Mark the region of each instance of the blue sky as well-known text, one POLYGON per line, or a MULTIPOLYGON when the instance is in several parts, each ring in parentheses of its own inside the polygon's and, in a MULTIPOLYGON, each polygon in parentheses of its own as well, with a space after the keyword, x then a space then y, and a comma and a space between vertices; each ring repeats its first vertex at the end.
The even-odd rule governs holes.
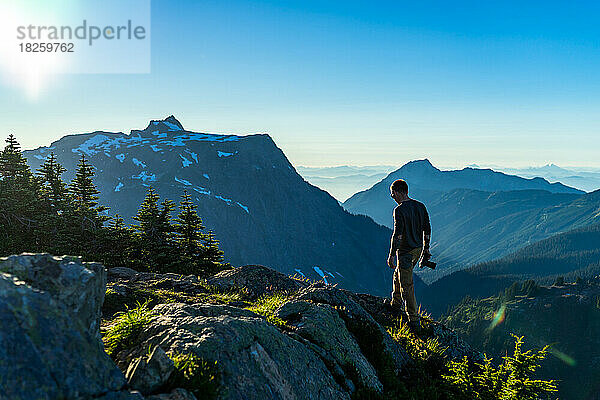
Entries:
POLYGON ((48 144, 66 134, 97 130, 126 131, 145 127, 148 121, 174 114, 187 129, 223 133, 269 132, 294 165, 386 164, 399 165, 412 159, 429 158, 435 165, 459 167, 472 163, 516 166, 540 165, 552 162, 562 166, 600 167, 600 112, 600 24, 600 4, 592 2, 468 2, 172 1, 152 0, 151 74, 112 74, 64 75, 51 80, 34 100, 16 86, 0 85, 0 109, 6 133, 14 132, 27 149, 48 144))

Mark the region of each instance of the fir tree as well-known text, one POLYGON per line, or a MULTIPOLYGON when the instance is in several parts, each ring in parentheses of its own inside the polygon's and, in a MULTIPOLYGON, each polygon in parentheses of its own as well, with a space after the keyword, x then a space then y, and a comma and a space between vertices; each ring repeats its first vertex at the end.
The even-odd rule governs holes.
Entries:
POLYGON ((78 164, 74 179, 71 181, 68 189, 71 203, 66 216, 68 223, 68 233, 62 236, 63 241, 61 245, 62 248, 66 247, 70 248, 70 252, 75 251, 77 255, 81 255, 88 259, 97 259, 100 255, 103 244, 104 223, 110 218, 101 214, 109 208, 98 204, 98 196, 99 192, 93 183, 94 169, 87 161, 84 154, 82 155, 78 164))
POLYGON ((108 218, 99 214, 107 210, 107 207, 98 205, 98 196, 99 192, 93 183, 94 169, 87 161, 83 153, 78 164, 75 177, 70 184, 69 191, 72 196, 76 212, 83 214, 90 218, 91 222, 95 223, 100 222, 105 222, 108 218))
POLYGON ((189 194, 184 192, 179 206, 180 212, 175 221, 175 227, 177 234, 177 239, 182 261, 178 266, 177 272, 187 274, 206 275, 213 274, 227 267, 223 263, 223 253, 218 247, 218 242, 212 232, 203 233, 204 227, 201 217, 197 213, 197 208, 193 203, 189 194))
POLYGON ((66 211, 70 205, 66 185, 60 176, 66 171, 57 161, 55 154, 51 153, 45 160, 41 167, 37 171, 41 187, 41 203, 44 207, 39 213, 39 222, 37 232, 41 239, 42 246, 44 250, 55 254, 62 254, 71 250, 66 242, 65 246, 61 246, 62 241, 61 239, 64 234, 68 224, 66 211))
POLYGON ((174 228, 171 223, 171 219, 170 214, 174 207, 173 202, 169 200, 163 201, 160 206, 158 205, 159 197, 152 187, 150 188, 134 219, 139 222, 135 227, 139 235, 140 247, 142 251, 142 260, 148 270, 159 272, 167 272, 170 266, 177 262, 176 246, 173 237, 174 228))
POLYGON ((67 170, 60 164, 59 164, 54 153, 51 153, 45 160, 41 167, 37 171, 42 181, 42 195, 47 202, 50 208, 58 214, 60 214, 66 207, 68 193, 66 185, 60 176, 67 170))
POLYGON ((40 208, 40 183, 33 175, 25 159, 21 153, 19 144, 12 134, 6 140, 7 145, 0 154, 0 252, 5 254, 9 251, 15 253, 26 251, 38 251, 40 244, 36 232, 37 219, 40 208))
POLYGON ((20 150, 20 146, 15 137, 11 133, 8 138, 4 141, 8 144, 0 154, 0 175, 3 181, 13 181, 18 184, 29 184, 29 182, 32 178, 32 173, 25 159, 22 155, 20 150))
POLYGON ((197 208, 193 203, 189 194, 185 190, 179 206, 180 212, 175 221, 175 229, 177 233, 177 240, 183 256, 193 259, 202 255, 203 249, 202 239, 204 238, 202 231, 204 228, 202 221, 196 210, 197 208))
POLYGON ((219 247, 219 242, 212 231, 205 234, 204 241, 204 246, 205 250, 204 255, 204 260, 208 267, 212 267, 207 270, 208 273, 215 273, 221 270, 230 268, 228 264, 227 265, 223 264, 224 258, 224 253, 219 247))
POLYGON ((140 258, 139 252, 136 251, 137 247, 137 243, 135 239, 134 230, 125 224, 124 219, 118 214, 109 222, 107 227, 103 230, 104 234, 102 257, 101 261, 107 266, 111 267, 122 267, 139 268, 139 263, 135 262, 140 258))

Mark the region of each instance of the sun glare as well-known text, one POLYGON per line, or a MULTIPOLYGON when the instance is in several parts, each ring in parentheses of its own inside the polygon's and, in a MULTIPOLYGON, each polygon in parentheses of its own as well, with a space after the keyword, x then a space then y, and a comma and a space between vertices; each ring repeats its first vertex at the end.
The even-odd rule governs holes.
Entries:
POLYGON ((0 4, 0 78, 3 85, 22 91, 29 100, 36 101, 42 94, 44 89, 48 86, 58 73, 64 72, 65 62, 65 56, 58 53, 37 53, 22 51, 21 45, 23 41, 17 40, 17 27, 43 22, 43 17, 33 9, 22 6, 18 6, 14 3, 9 2, 0 4))

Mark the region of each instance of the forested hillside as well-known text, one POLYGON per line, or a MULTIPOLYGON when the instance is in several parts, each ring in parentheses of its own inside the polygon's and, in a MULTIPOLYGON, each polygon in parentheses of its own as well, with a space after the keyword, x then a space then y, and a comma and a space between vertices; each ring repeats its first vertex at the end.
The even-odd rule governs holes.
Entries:
POLYGON ((579 277, 586 278, 596 276, 600 270, 600 224, 598 224, 556 235, 528 246, 510 255, 497 260, 479 264, 464 270, 455 272, 437 281, 423 289, 422 295, 423 303, 428 310, 436 315, 443 313, 451 306, 457 303, 465 296, 480 298, 493 295, 509 286, 514 282, 532 279, 542 282, 553 281, 557 276, 570 277, 572 281, 579 277))
POLYGON ((500 294, 484 299, 465 299, 441 319, 444 323, 461 334, 472 345, 491 355, 499 357, 509 350, 514 339, 511 334, 524 335, 533 346, 551 345, 551 358, 545 363, 540 371, 540 376, 553 376, 560 380, 559 389, 559 398, 567 400, 584 399, 597 399, 600 394, 600 314, 600 278, 580 279, 576 282, 568 283, 560 278, 551 286, 541 286, 532 281, 512 285, 500 294))

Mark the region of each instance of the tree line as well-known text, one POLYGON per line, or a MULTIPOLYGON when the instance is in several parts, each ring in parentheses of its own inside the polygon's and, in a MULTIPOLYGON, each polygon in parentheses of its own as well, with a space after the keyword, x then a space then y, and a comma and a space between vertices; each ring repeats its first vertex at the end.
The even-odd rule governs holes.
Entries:
POLYGON ((38 170, 32 172, 15 137, 11 134, 6 140, 6 146, 0 154, 0 255, 4 256, 24 252, 46 252, 57 255, 65 254, 82 256, 84 260, 101 262, 108 267, 128 267, 140 271, 181 273, 185 274, 208 275, 231 267, 223 260, 223 254, 212 231, 207 231, 189 194, 185 191, 180 201, 176 218, 171 218, 176 206, 172 200, 161 200, 155 190, 150 187, 134 218, 135 224, 127 225, 119 214, 112 217, 107 215, 108 208, 98 203, 98 190, 93 183, 94 169, 83 154, 79 160, 74 178, 67 184, 61 177, 67 170, 58 163, 55 153, 50 153, 38 170))

